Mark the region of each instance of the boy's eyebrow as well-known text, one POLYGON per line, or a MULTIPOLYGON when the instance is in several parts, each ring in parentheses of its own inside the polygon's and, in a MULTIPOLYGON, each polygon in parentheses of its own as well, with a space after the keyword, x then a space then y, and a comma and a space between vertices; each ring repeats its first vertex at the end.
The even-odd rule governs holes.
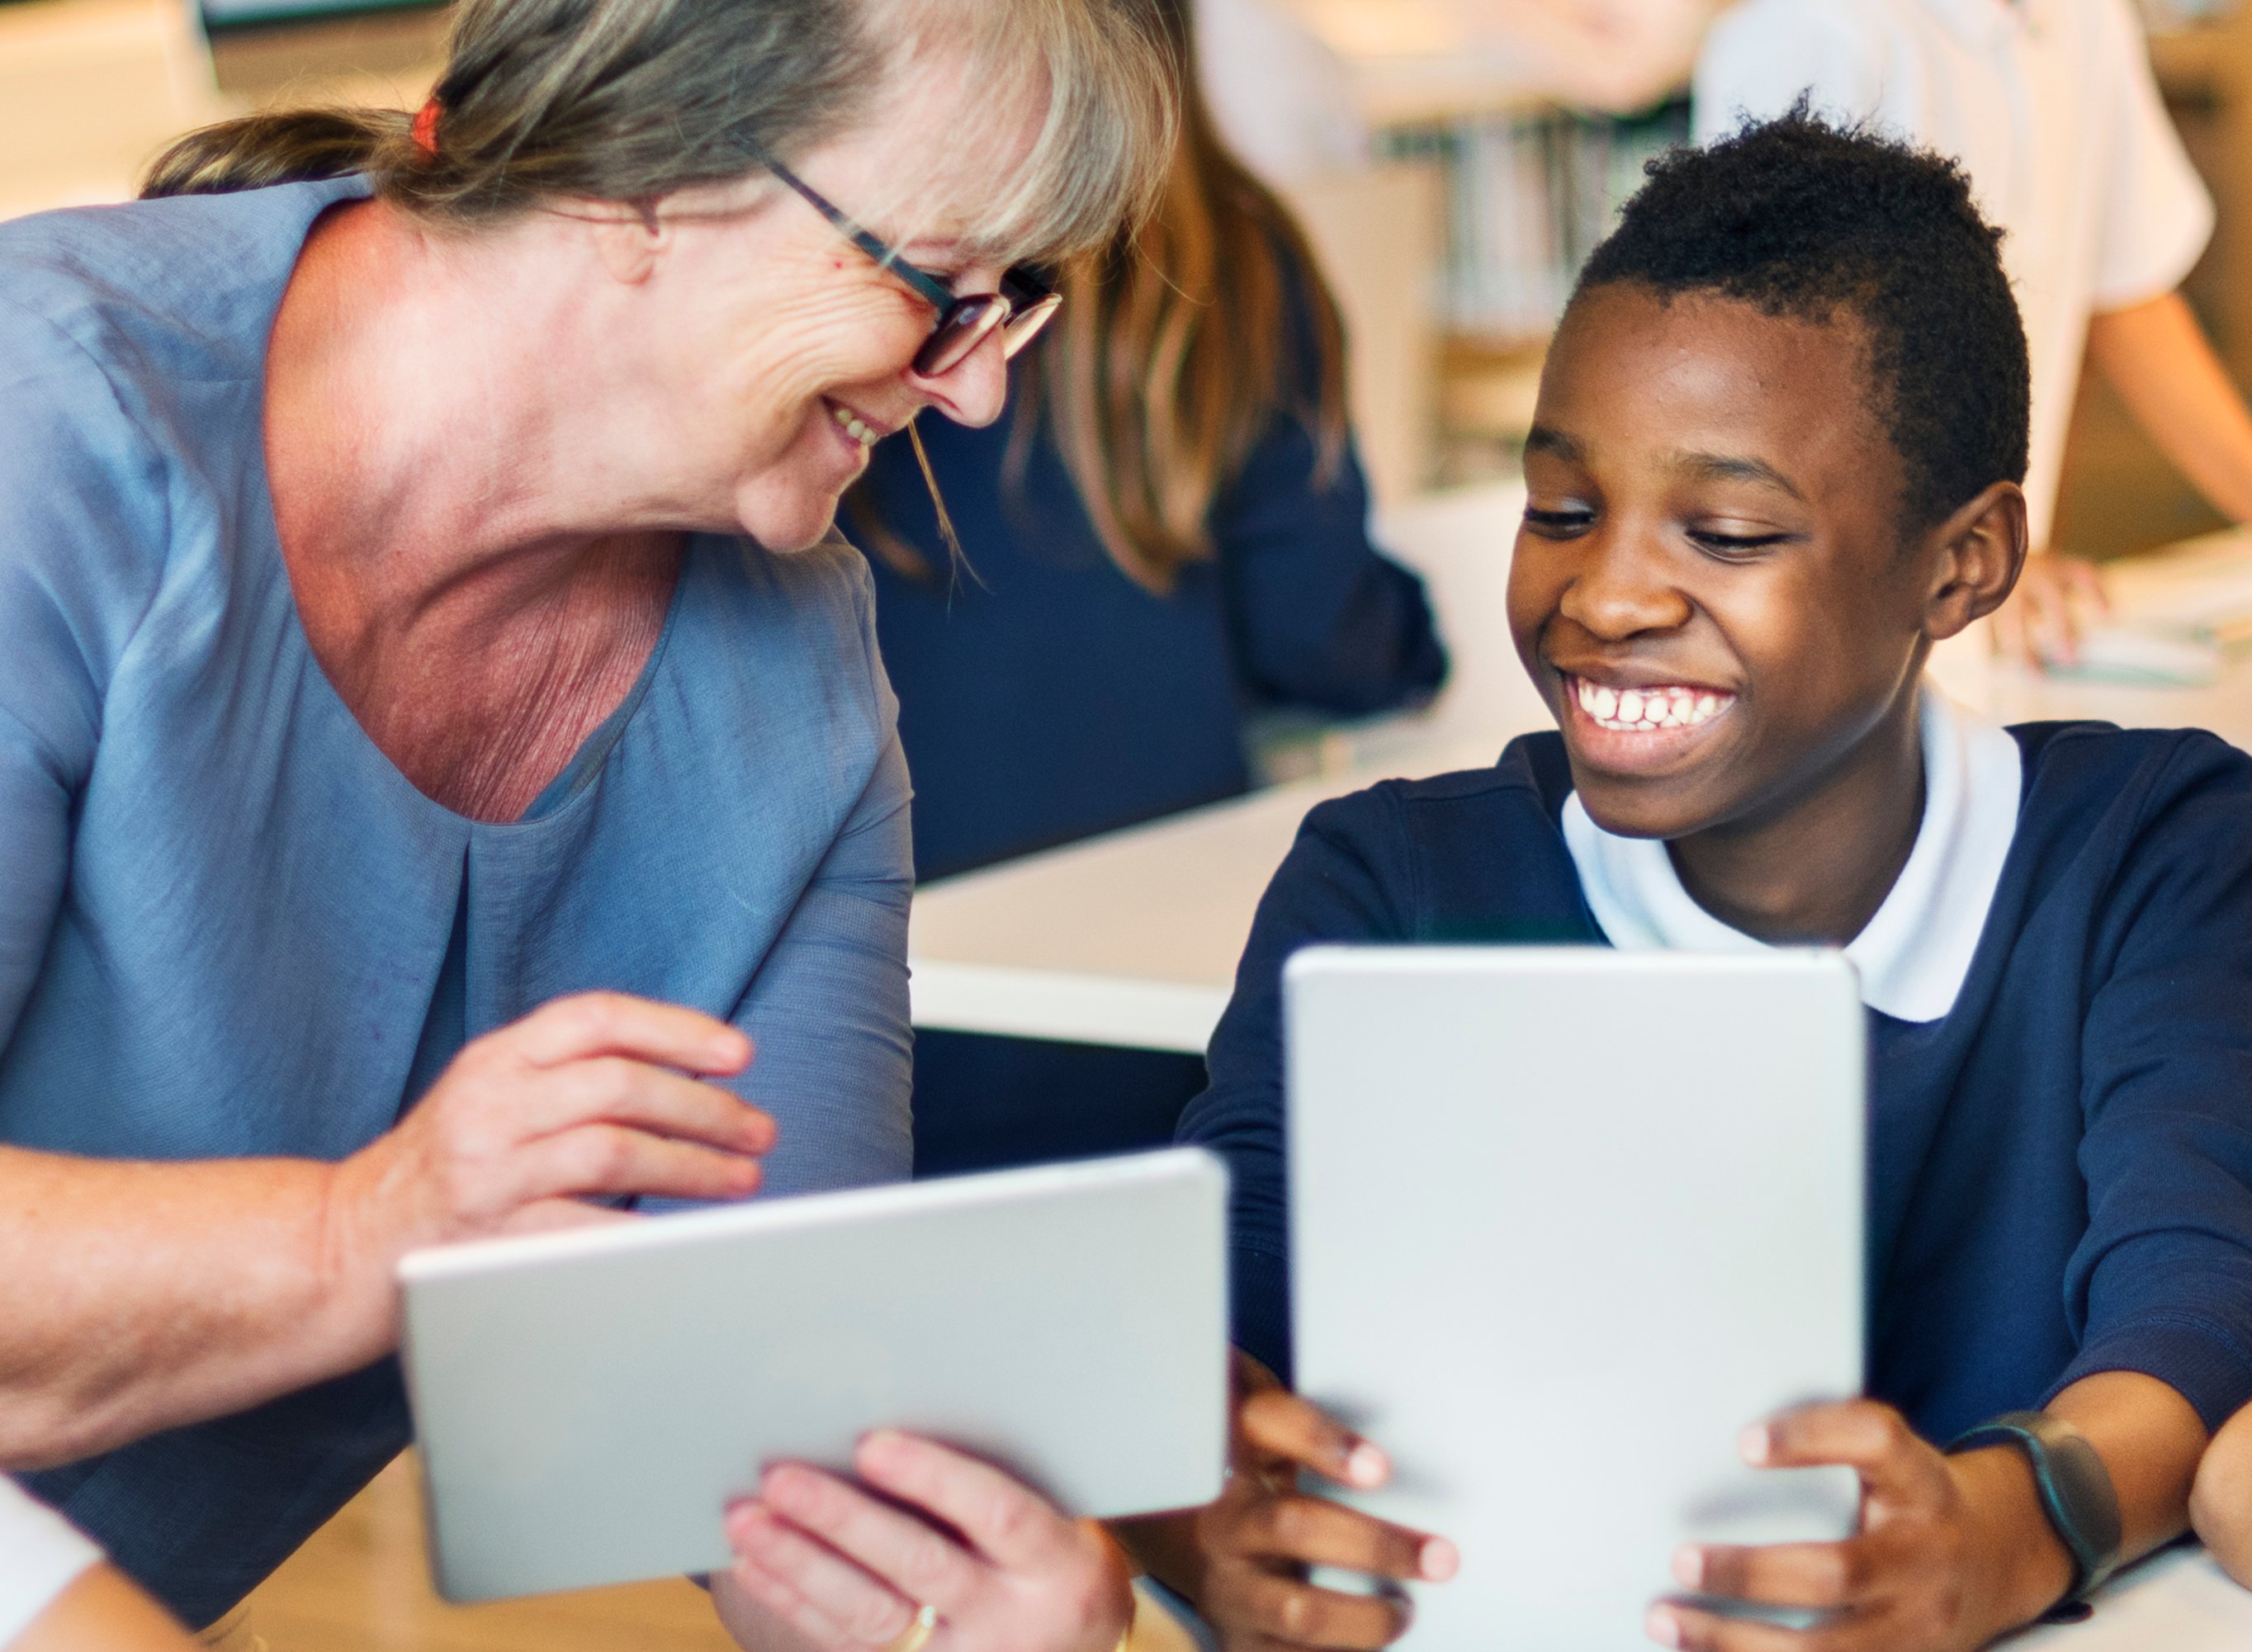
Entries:
POLYGON ((1584 457, 1584 448, 1577 440, 1549 427, 1536 424, 1532 427, 1522 445, 1525 454, 1540 453, 1547 454, 1568 462, 1579 462, 1584 457))
POLYGON ((1805 496, 1787 476, 1765 462, 1755 458, 1704 453, 1690 453, 1679 456, 1676 467, 1699 479, 1746 481, 1769 487, 1803 503, 1805 496))

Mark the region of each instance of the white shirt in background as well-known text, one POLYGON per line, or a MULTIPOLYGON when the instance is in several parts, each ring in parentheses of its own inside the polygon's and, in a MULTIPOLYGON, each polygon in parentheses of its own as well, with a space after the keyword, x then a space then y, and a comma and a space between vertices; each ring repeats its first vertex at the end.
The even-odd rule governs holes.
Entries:
POLYGON ((52 1510, 31 1498, 12 1479, 0 1474, 0 1649, 12 1643, 84 1571, 102 1558, 100 1548, 52 1510))
POLYGON ((1223 139, 1255 174, 1272 184, 1288 184, 1370 164, 1370 135, 1357 114, 1350 68, 1337 52, 1274 0, 1195 0, 1201 88, 1223 139))
MULTIPOLYGON (((1920 695, 1920 728, 1926 785, 1923 818, 1908 860, 1880 909, 1843 951, 1857 968, 1863 1003, 1900 1021, 1929 1024, 1948 1015, 1969 973, 2014 838, 2022 788, 2022 757, 2009 732, 1953 704, 1929 681, 1920 695)), ((1590 911, 1614 947, 1626 951, 1670 949, 1727 954, 1765 951, 1768 944, 1735 929, 1700 907, 1683 885, 1664 841, 1615 836, 1595 824, 1574 791, 1563 806, 1562 829, 1590 911)))
POLYGON ((1763 119, 1783 112, 1807 89, 1818 113, 1869 123, 1964 163, 1983 212, 2007 233, 2001 250, 2025 319, 2032 364, 2031 455, 2026 487, 2034 545, 2047 544, 2089 316, 2158 298, 2178 287, 2202 252, 2214 227, 2214 207, 2161 104, 2140 27, 2122 0, 1744 0, 1713 24, 1698 60, 1692 91, 1696 141, 1727 135, 1745 114, 1763 119))

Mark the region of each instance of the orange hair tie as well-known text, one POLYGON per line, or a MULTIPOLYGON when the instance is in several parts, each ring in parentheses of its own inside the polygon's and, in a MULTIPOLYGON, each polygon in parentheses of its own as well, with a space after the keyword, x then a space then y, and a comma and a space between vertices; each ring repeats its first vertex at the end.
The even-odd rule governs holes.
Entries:
POLYGON ((424 155, 434 157, 437 152, 437 133, 441 110, 437 97, 432 96, 418 111, 413 120, 411 130, 414 142, 424 155))

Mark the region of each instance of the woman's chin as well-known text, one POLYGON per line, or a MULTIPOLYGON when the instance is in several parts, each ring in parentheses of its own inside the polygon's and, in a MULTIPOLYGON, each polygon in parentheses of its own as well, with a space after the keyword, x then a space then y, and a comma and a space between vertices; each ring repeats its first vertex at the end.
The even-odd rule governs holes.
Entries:
POLYGON ((831 495, 817 499, 748 501, 739 517, 741 531, 768 551, 786 554, 809 550, 828 539, 835 523, 838 500, 831 495))

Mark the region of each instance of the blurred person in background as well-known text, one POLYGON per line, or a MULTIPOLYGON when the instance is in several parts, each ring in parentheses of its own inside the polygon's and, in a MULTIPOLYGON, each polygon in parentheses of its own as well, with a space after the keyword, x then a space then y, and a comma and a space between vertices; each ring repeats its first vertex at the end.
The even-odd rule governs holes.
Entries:
MULTIPOLYGON (((408 1442, 394 1267, 419 1246, 635 1217, 611 1205, 779 1195, 900 1179, 909 1172, 908 789, 862 559, 830 531, 873 441, 927 408, 970 425, 1001 413, 1008 351, 1046 311, 1023 272, 1110 242, 1153 198, 1173 142, 1173 77, 1146 0, 464 0, 435 94, 418 115, 335 109, 258 115, 189 135, 158 160, 140 202, 0 225, 0 1459, 192 1628, 223 1615, 408 1442)), ((851 1608, 868 1645, 919 1633, 935 1652, 1111 1652, 1130 1607, 1116 1549, 990 1469, 932 1443, 891 1435, 865 1447, 860 1473, 887 1494, 851 1608), (879 1579, 904 1546, 921 1568, 914 1600, 879 1579)), ((729 1626, 768 1652, 850 1643, 828 1608, 848 1562, 808 1533, 861 1494, 785 1468, 732 1517, 740 1561, 714 1588, 729 1626)))
MULTIPOLYGON (((981 430, 930 420, 879 448, 843 518, 877 572, 877 624, 915 791, 913 825, 917 878, 928 880, 1241 794, 1251 785, 1245 714, 1277 706, 1353 717, 1415 704, 1437 690, 1447 664, 1420 581, 1370 543, 1369 497, 1345 416, 1345 351, 1338 311, 1299 226, 1221 142, 1194 87, 1195 45, 1188 0, 1159 0, 1186 80, 1182 141, 1151 222, 1062 272, 1060 318, 1027 357, 1028 385, 1015 413, 981 430), (921 442, 966 559, 957 566, 918 462, 921 442)), ((1204 1077, 1198 1058, 924 1031, 917 1037, 914 1108, 919 1174, 1162 1142, 1204 1077)))
MULTIPOLYGON (((2252 521, 2252 417, 2179 289, 2213 233, 2214 206, 2164 108, 2140 25, 2127 0, 1743 0, 1713 24, 1697 61, 1692 99, 1696 140, 1709 143, 1748 119, 1772 119, 1805 96, 1817 114, 1861 122, 1963 162, 1987 217, 2006 232, 2001 252, 2025 318, 2033 369, 2032 455, 2026 486, 2033 547, 2047 553, 2082 360, 2093 359, 2160 450, 2225 517, 2252 521)), ((2032 557, 2016 595, 1993 621, 2000 646, 2031 663, 2072 663, 2080 631, 2103 603, 2095 567, 2052 552, 2032 557)))

